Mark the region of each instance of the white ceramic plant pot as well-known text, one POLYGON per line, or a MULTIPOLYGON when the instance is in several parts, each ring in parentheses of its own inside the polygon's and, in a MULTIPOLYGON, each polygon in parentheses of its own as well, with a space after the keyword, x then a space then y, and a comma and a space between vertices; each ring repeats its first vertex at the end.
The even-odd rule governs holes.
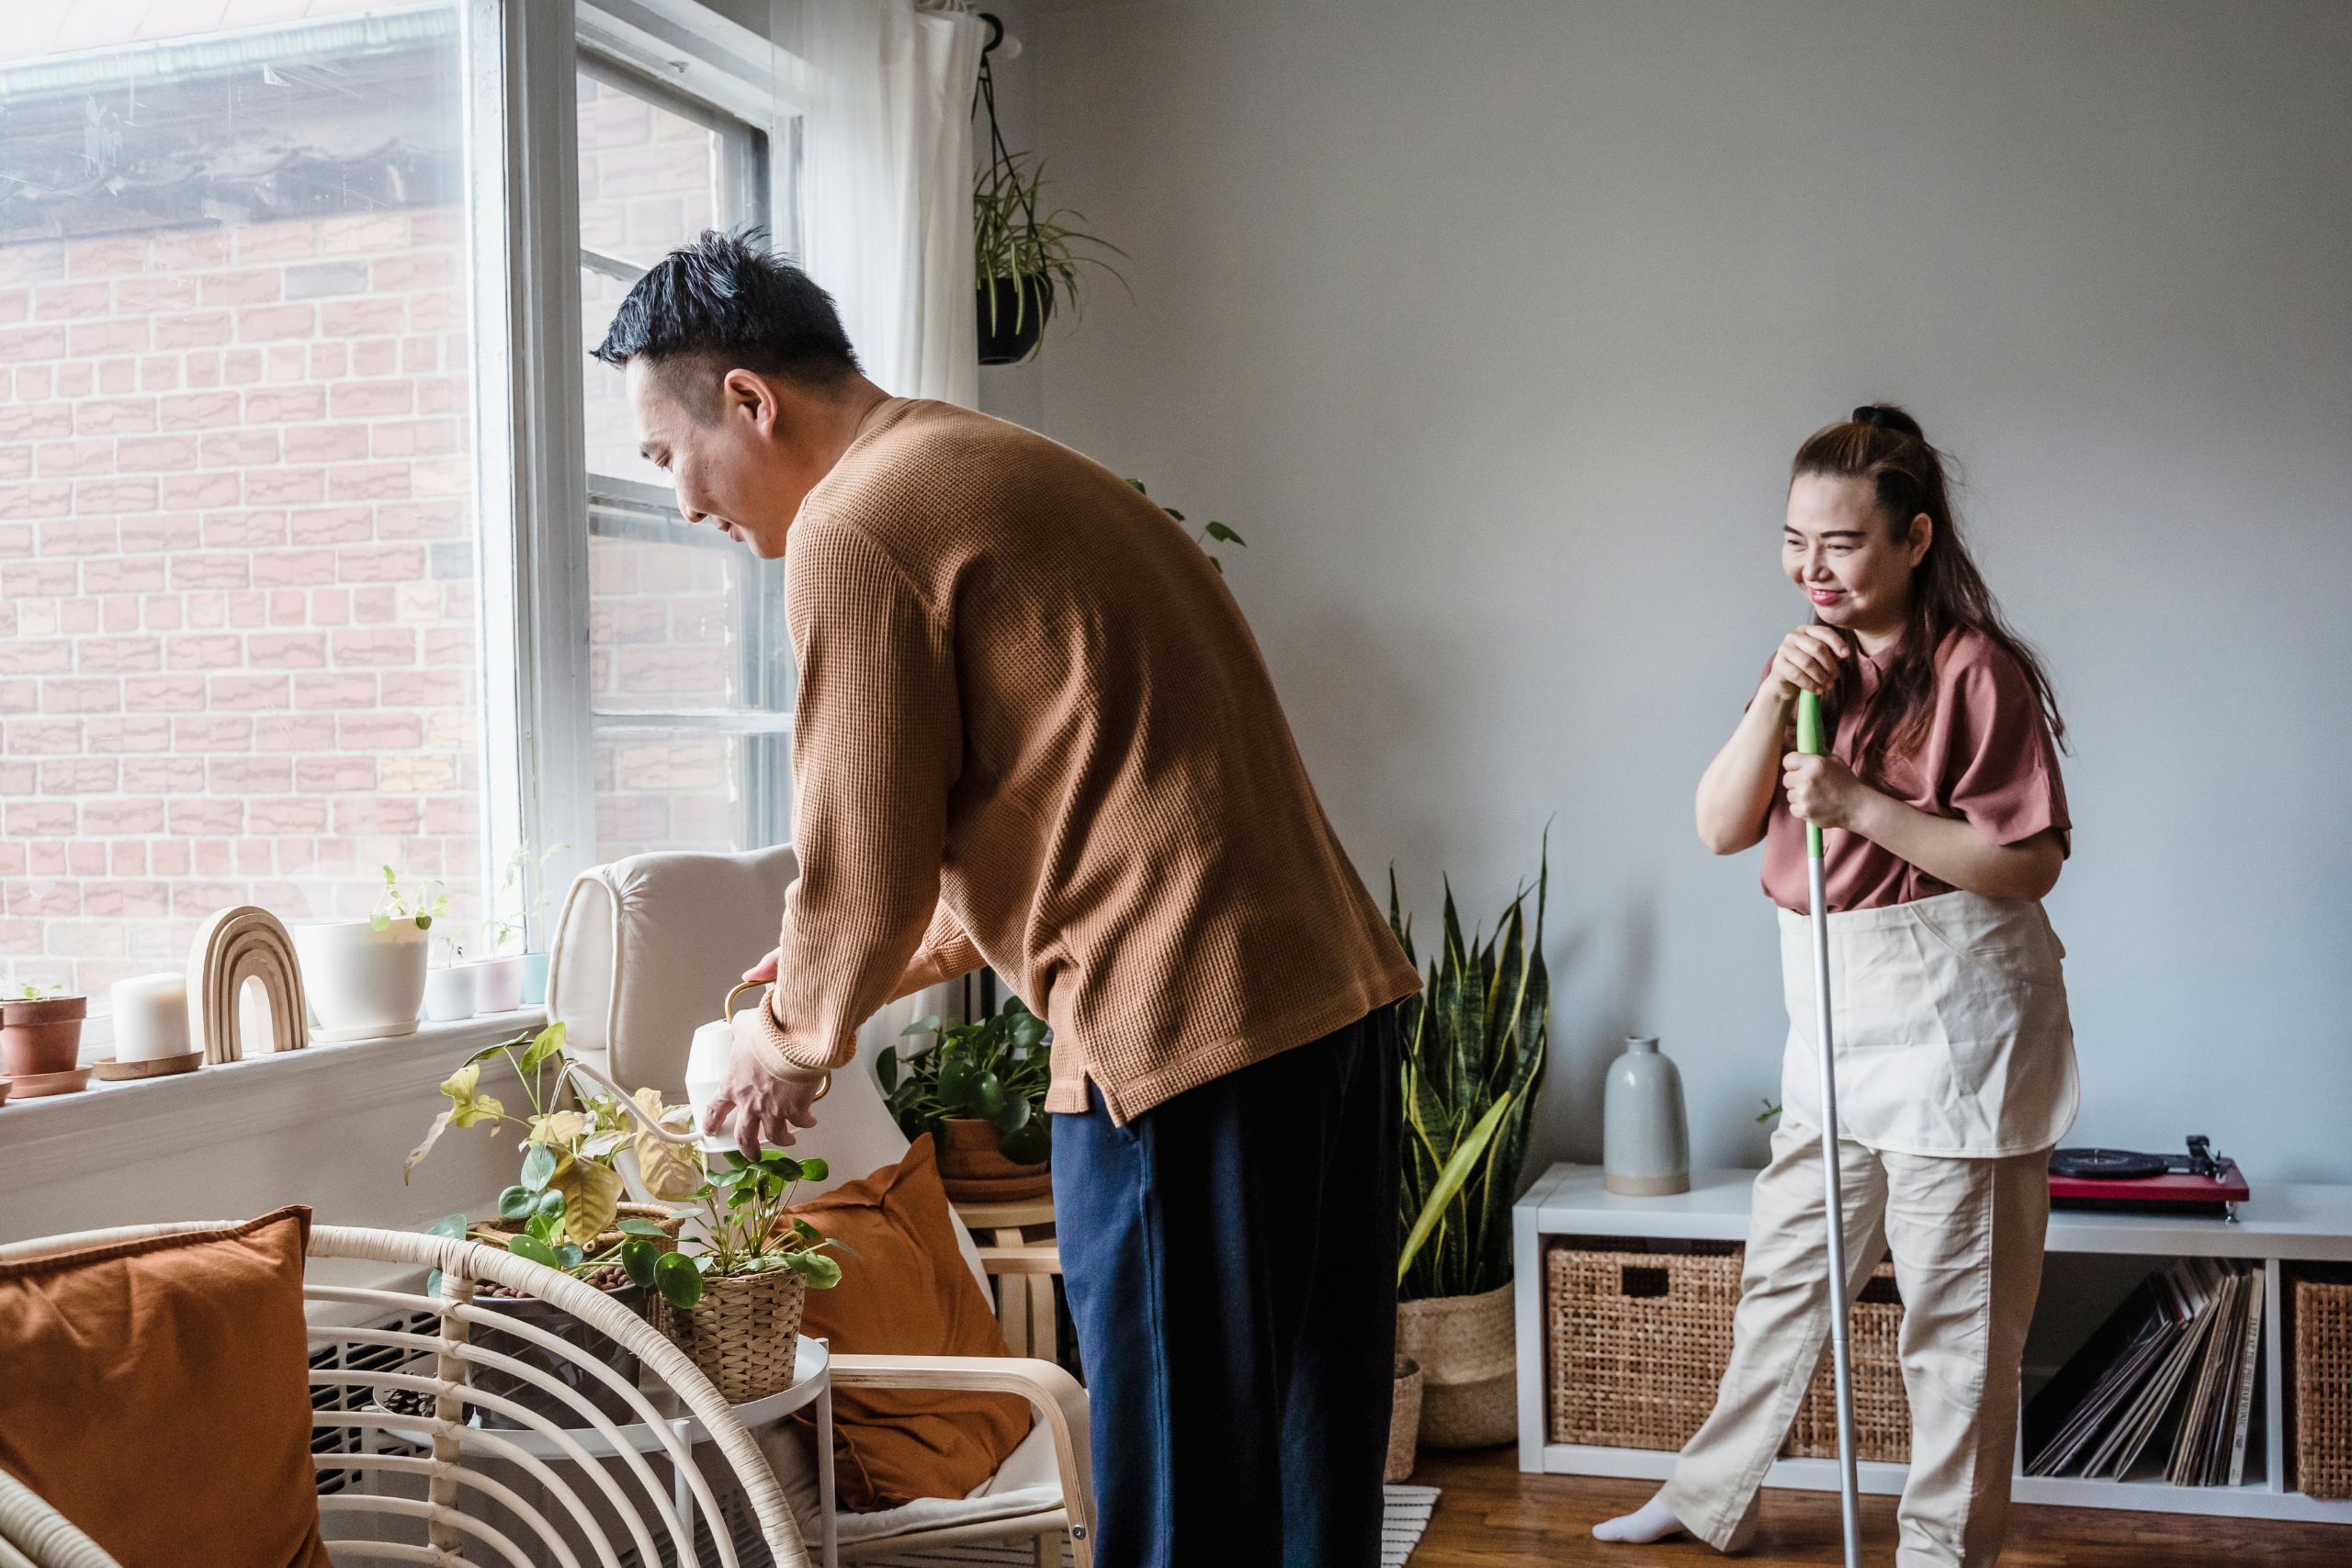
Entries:
POLYGON ((425 1017, 432 1021, 442 1022, 464 1021, 474 1016, 476 993, 475 972, 469 965, 451 965, 430 970, 427 976, 424 1002, 425 1017))
POLYGON ((411 919, 394 919, 381 931, 364 919, 300 923, 289 928, 311 1012, 315 1020, 313 1041, 333 1042, 413 1033, 427 979, 428 935, 411 919))
POLYGON ((513 1011, 522 1006, 524 981, 524 960, 521 954, 480 960, 461 966, 473 974, 475 986, 474 1010, 477 1015, 513 1011))

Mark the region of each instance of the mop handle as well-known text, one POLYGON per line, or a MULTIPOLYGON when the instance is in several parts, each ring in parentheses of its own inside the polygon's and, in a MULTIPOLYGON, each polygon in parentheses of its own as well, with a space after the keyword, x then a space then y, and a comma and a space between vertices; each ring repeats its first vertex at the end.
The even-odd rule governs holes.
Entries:
MULTIPOLYGON (((1848 1568, 1858 1568, 1860 1562, 1858 1466, 1847 1311, 1848 1272, 1845 1259, 1842 1186, 1839 1157, 1826 907, 1826 869, 1821 829, 1807 824, 1809 911, 1815 974, 1819 1091, 1821 1102, 1829 1314, 1844 1556, 1848 1568)), ((1801 753, 1820 756, 1825 750, 1819 699, 1812 691, 1799 691, 1796 739, 1801 753)))
MULTIPOLYGON (((1798 694, 1796 727, 1797 749, 1804 755, 1820 755, 1826 752, 1818 695, 1808 690, 1801 690, 1798 694)), ((1822 830, 1817 824, 1809 823, 1805 826, 1808 858, 1818 863, 1824 856, 1822 830)))

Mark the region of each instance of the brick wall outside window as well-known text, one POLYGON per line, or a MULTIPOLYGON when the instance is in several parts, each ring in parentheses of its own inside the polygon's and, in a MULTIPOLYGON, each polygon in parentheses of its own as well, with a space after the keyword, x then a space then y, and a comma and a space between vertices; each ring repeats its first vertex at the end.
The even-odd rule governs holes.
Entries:
POLYGON ((471 394, 462 218, 447 209, 417 209, 0 246, 0 944, 12 981, 69 982, 102 1002, 110 980, 183 963, 192 923, 222 905, 256 902, 288 919, 365 912, 386 863, 413 876, 444 878, 461 907, 479 910, 481 868, 471 394))

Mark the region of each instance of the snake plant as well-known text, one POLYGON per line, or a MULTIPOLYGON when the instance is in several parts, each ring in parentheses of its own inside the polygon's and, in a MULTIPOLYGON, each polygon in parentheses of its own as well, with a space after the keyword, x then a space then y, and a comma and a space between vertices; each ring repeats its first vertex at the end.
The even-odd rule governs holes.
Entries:
MULTIPOLYGON (((1533 932, 1526 931, 1525 887, 1512 898, 1490 939, 1475 930, 1465 943, 1449 884, 1445 893, 1442 949, 1431 956, 1425 990, 1399 1005, 1403 1113, 1401 1220, 1407 1233, 1397 1266, 1400 1299, 1481 1294, 1507 1284, 1512 1274, 1511 1210, 1544 1077, 1547 1052, 1549 985, 1542 944, 1548 886, 1548 841, 1536 886, 1533 932)), ((1409 919, 1403 916, 1391 869, 1391 927, 1417 965, 1409 919)))

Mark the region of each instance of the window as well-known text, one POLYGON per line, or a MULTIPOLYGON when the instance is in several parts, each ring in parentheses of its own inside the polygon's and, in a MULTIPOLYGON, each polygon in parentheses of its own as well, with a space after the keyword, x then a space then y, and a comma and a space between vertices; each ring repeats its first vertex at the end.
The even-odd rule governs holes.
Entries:
POLYGON ((73 984, 103 1013, 111 980, 182 964, 194 921, 223 905, 256 902, 288 919, 365 912, 385 865, 446 882, 457 905, 480 919, 485 862, 480 603, 461 13, 456 4, 371 11, 314 0, 301 22, 212 33, 220 6, 82 6, 32 38, 40 55, 0 60, 0 948, 9 981, 73 984))
MULTIPOLYGON (((585 400, 588 470, 592 760, 599 854, 605 859, 652 848, 742 849, 781 841, 788 834, 790 661, 784 625, 781 562, 761 562, 714 528, 687 526, 677 512, 670 478, 641 458, 621 375, 591 366, 585 400)), ((583 54, 577 108, 583 343, 599 343, 622 299, 649 265, 711 227, 770 226, 767 138, 741 120, 583 54)))
POLYGON ((290 920, 365 913, 387 866, 447 885, 457 939, 479 937, 500 868, 519 840, 569 844, 554 873, 646 849, 765 845, 786 834, 790 692, 780 568, 679 518, 664 477, 639 459, 619 376, 584 358, 642 268, 706 227, 757 223, 793 237, 797 130, 766 42, 694 0, 642 0, 560 10, 525 0, 303 0, 269 25, 221 28, 219 0, 152 0, 141 6, 60 6, 0 36, 0 983, 68 984, 92 998, 97 1046, 112 980, 181 964, 194 923, 224 905, 254 902, 290 920), (548 114, 548 66, 577 76, 577 115, 548 114), (547 173, 578 162, 579 209, 547 173))

